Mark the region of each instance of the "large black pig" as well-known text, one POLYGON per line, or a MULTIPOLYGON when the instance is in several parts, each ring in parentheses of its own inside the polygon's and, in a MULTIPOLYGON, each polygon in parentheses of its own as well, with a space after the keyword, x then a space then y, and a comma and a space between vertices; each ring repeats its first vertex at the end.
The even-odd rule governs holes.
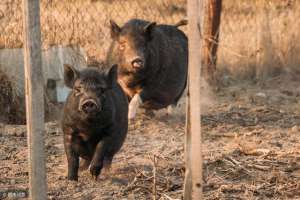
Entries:
POLYGON ((150 22, 138 19, 132 19, 120 27, 114 21, 110 20, 112 41, 107 56, 107 63, 112 64, 116 63, 119 65, 118 74, 118 81, 130 100, 128 117, 130 119, 134 118, 138 107, 141 106, 148 110, 165 108, 170 105, 176 105, 185 88, 187 79, 188 63, 188 41, 186 36, 182 31, 178 29, 178 26, 185 25, 185 20, 173 25, 158 25, 154 22, 150 22))
POLYGON ((117 82, 117 66, 115 65, 110 68, 106 67, 99 68, 91 67, 78 71, 70 65, 64 65, 64 79, 66 86, 72 89, 65 102, 62 124, 64 135, 64 144, 68 162, 68 180, 78 180, 79 158, 84 161, 83 166, 89 166, 90 172, 93 177, 97 179, 103 167, 110 166, 114 155, 119 151, 126 137, 128 126, 128 102, 126 97, 120 86, 117 82))

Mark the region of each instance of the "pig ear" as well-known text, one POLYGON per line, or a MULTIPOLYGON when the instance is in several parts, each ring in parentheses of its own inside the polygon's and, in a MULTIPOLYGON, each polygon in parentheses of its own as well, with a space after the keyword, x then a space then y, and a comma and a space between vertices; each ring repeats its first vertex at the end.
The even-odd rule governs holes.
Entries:
POLYGON ((116 64, 114 64, 108 71, 107 75, 108 87, 112 87, 113 85, 117 80, 117 75, 118 65, 116 64))
POLYGON ((121 28, 112 20, 110 20, 110 29, 111 37, 112 39, 116 39, 118 38, 121 31, 121 28))
POLYGON ((73 86, 75 82, 75 80, 79 77, 79 73, 78 72, 75 68, 68 64, 64 64, 64 81, 66 86, 70 88, 73 88, 73 86))
POLYGON ((152 32, 155 26, 156 26, 156 22, 150 22, 145 26, 144 27, 144 31, 146 35, 146 36, 150 41, 153 37, 152 32))

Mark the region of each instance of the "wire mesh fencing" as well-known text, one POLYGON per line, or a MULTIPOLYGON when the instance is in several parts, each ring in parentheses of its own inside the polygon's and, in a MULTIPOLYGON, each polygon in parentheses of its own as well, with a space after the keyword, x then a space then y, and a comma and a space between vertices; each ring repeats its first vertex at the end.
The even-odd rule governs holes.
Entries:
POLYGON ((273 0, 236 1, 224 0, 221 20, 219 47, 218 56, 218 73, 223 74, 236 75, 237 78, 254 78, 257 72, 257 68, 262 64, 264 68, 268 67, 275 71, 290 70, 297 70, 300 65, 300 59, 296 55, 300 53, 300 46, 298 42, 300 39, 300 23, 298 19, 300 16, 300 2, 296 0, 279 1, 273 0))
MULTIPOLYGON (((121 25, 128 20, 132 18, 139 18, 160 23, 167 23, 172 24, 177 22, 186 16, 186 0, 113 0, 69 0, 65 1, 57 0, 40 0, 40 16, 41 26, 43 67, 45 86, 45 96, 47 104, 46 109, 50 106, 52 102, 63 101, 66 97, 66 90, 63 83, 63 64, 68 63, 77 67, 86 65, 86 61, 93 60, 101 62, 105 59, 110 42, 110 28, 109 21, 112 19, 121 25)), ((20 105, 24 105, 24 82, 23 39, 23 31, 22 0, 0 0, 0 73, 5 75, 10 81, 16 95, 21 99, 16 106, 24 113, 25 107, 20 105)), ((7 107, 4 103, 0 105, 0 109, 7 107)), ((6 85, 0 83, 0 89, 6 85)))
MULTIPOLYGON (((132 18, 140 18, 160 23, 173 24, 186 17, 186 0, 70 0, 66 1, 54 0, 41 0, 41 25, 43 49, 56 45, 67 46, 79 46, 84 49, 88 57, 93 57, 103 61, 110 42, 109 25, 109 20, 113 18, 117 23, 122 24, 132 18)), ((257 61, 257 56, 260 52, 260 46, 259 42, 261 35, 268 31, 270 40, 268 42, 273 44, 267 48, 270 49, 277 55, 271 57, 271 61, 274 65, 285 66, 295 66, 300 64, 299 60, 296 55, 299 55, 300 47, 299 43, 294 42, 300 39, 300 23, 298 19, 300 14, 298 11, 300 7, 300 3, 296 0, 278 1, 273 0, 237 1, 223 0, 223 8, 221 20, 220 41, 218 56, 218 62, 219 68, 231 71, 240 71, 247 74, 254 73, 251 66, 255 66, 257 61)), ((0 3, 0 48, 18 48, 22 47, 22 0, 2 0, 0 3)), ((184 26, 183 30, 187 30, 184 26)))
MULTIPOLYGON (((78 45, 84 49, 89 56, 99 59, 104 58, 110 40, 109 27, 109 20, 112 19, 121 24, 132 18, 140 18, 158 22, 159 23, 174 23, 186 16, 186 0, 178 0, 174 1, 170 0, 125 0, 70 0, 66 1, 54 0, 41 0, 41 25, 43 49, 56 45, 78 45)), ((13 48, 22 47, 22 17, 21 13, 22 5, 22 0, 2 0, 0 3, 0 48, 13 48)))
MULTIPOLYGON (((43 69, 46 74, 45 83, 46 87, 51 86, 53 81, 62 80, 63 69, 56 67, 66 63, 79 64, 91 60, 104 61, 111 41, 109 20, 112 19, 120 25, 133 18, 139 18, 166 24, 174 24, 186 17, 186 6, 187 0, 68 0, 64 1, 58 0, 41 0, 41 23, 43 58, 43 69)), ((279 1, 275 0, 259 0, 251 1, 243 0, 237 1, 223 0, 218 53, 217 58, 217 73, 221 78, 231 76, 238 78, 255 78, 260 69, 258 66, 268 67, 275 71, 299 71, 300 61, 300 43, 300 20, 300 2, 296 0, 279 1)), ((24 88, 23 55, 23 37, 22 0, 0 0, 0 70, 6 74, 16 88, 16 93, 23 95, 24 88)), ((187 33, 187 27, 179 27, 187 33)), ((58 98, 65 98, 58 95, 58 98)), ((57 95, 54 90, 53 95, 57 95)))

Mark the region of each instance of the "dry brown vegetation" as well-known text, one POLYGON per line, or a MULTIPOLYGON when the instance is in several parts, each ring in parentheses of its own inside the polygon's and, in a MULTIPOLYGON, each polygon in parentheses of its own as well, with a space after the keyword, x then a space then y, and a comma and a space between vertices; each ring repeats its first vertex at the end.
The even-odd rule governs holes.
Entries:
POLYGON ((22 104, 22 101, 15 92, 14 82, 13 84, 10 79, 0 70, 0 112, 1 110, 0 117, 0 122, 9 123, 23 123, 25 118, 25 116, 24 109, 20 109, 20 105, 22 104))
MULTIPOLYGON (((300 81, 296 77, 278 77, 268 81, 268 87, 258 88, 247 83, 224 88, 215 97, 216 104, 202 116, 204 168, 204 193, 205 199, 242 199, 246 200, 269 199, 299 199, 300 168, 299 161, 300 118, 299 103, 300 90, 298 86, 300 81)), ((184 168, 183 156, 184 126, 183 115, 175 116, 167 116, 162 112, 152 119, 142 115, 130 125, 129 132, 125 144, 115 158, 110 172, 104 172, 96 183, 87 172, 80 173, 79 182, 67 181, 65 177, 66 173, 66 160, 62 140, 62 133, 57 122, 47 123, 46 130, 47 171, 49 188, 48 195, 50 199, 112 199, 145 200, 152 199, 155 178, 157 199, 163 200, 176 199, 181 199, 183 186, 184 168)), ((20 192, 24 191, 28 196, 28 181, 26 131, 25 126, 3 125, 0 128, 0 162, 0 191, 20 192)))
POLYGON ((221 74, 227 73, 234 74, 239 78, 253 78, 255 75, 255 70, 259 59, 265 59, 268 66, 263 67, 279 68, 286 72, 295 71, 299 71, 300 60, 299 58, 300 46, 298 42, 300 39, 300 23, 298 19, 300 16, 300 2, 295 0, 285 1, 277 0, 233 1, 225 0, 222 18, 220 34, 220 48, 218 54, 219 58, 218 63, 218 68, 221 74), (260 39, 265 33, 269 31, 268 38, 271 43, 266 46, 260 46, 260 39), (266 48, 268 57, 264 58, 260 58, 261 48, 266 48), (269 30, 263 25, 268 22, 269 30), (265 6, 266 9, 261 8, 265 6))
MULTIPOLYGON (((300 37, 300 25, 299 16, 300 5, 299 1, 293 0, 241 0, 237 1, 223 0, 223 10, 221 22, 220 47, 218 54, 218 66, 219 74, 234 74, 236 78, 251 78, 255 76, 257 63, 261 56, 268 56, 266 63, 274 68, 279 68, 285 71, 298 71, 300 47, 299 43, 300 37), (268 36, 271 43, 266 48, 269 53, 262 52, 262 47, 259 41, 262 36, 261 28, 263 32, 270 31, 268 36), (263 23, 267 20, 269 25, 269 30, 265 30, 263 23), (262 7, 266 7, 265 11, 262 7)), ((46 0, 42 0, 41 9, 41 16, 43 44, 44 48, 53 45, 63 45, 78 44, 84 48, 88 53, 88 55, 100 59, 104 59, 110 40, 108 23, 109 19, 114 19, 121 24, 131 18, 137 17, 155 21, 162 23, 175 23, 186 16, 186 0, 165 0, 159 1, 147 0, 143 1, 139 0, 102 0, 90 1, 80 0, 74 1, 46 0)), ((0 47, 5 48, 13 48, 22 46, 22 23, 21 0, 3 0, 0 4, 0 47)))
MULTIPOLYGON (((202 117, 204 168, 204 199, 243 199, 247 200, 282 199, 300 199, 300 167, 299 163, 300 117, 300 92, 298 75, 300 62, 300 20, 300 1, 269 0, 267 4, 271 39, 271 43, 267 53, 261 51, 260 33, 264 28, 260 21, 267 16, 262 11, 262 1, 242 0, 237 1, 225 0, 221 23, 220 46, 218 56, 218 72, 225 86, 213 96, 202 98, 207 102, 215 102, 209 107, 205 107, 205 112, 202 117), (282 75, 269 78, 259 87, 251 82, 238 82, 228 77, 233 74, 235 78, 253 78, 256 74, 258 59, 265 59, 265 63, 271 67, 293 73, 289 75, 282 75), (268 55, 268 58, 261 58, 261 55, 268 55)), ((103 173, 97 182, 92 180, 88 172, 80 173, 79 182, 67 181, 65 177, 67 169, 59 121, 46 124, 47 173, 49 188, 48 195, 50 199, 84 199, 149 200, 156 192, 156 199, 164 200, 181 199, 183 187, 184 167, 183 151, 184 133, 184 115, 181 111, 175 116, 166 116, 163 111, 153 118, 141 115, 130 127, 126 142, 121 151, 115 158, 111 171, 103 173)), ((103 58, 109 41, 108 19, 113 18, 120 24, 133 16, 162 22, 173 23, 185 16, 186 8, 184 0, 143 1, 133 0, 112 0, 76 1, 42 0, 42 27, 44 48, 57 44, 65 45, 72 44, 79 44, 85 48, 89 55, 103 58)), ((28 197, 27 143, 25 126, 2 124, 0 126, 0 199, 4 193, 12 196, 14 192, 22 192, 28 197)), ((1 0, 0 5, 0 46, 10 48, 22 46, 20 0, 1 0)), ((11 88, 8 78, 0 74, 0 96, 3 88, 11 88)), ((0 98, 0 116, 3 116, 1 101, 11 97, 0 98)))

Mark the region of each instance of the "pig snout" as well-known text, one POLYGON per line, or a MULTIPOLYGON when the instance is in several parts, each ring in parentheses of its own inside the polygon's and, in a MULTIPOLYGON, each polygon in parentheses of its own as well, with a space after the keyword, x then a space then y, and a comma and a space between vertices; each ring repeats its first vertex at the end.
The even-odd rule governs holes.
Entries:
POLYGON ((135 58, 134 58, 131 63, 133 68, 138 69, 143 67, 144 63, 143 59, 139 57, 135 58))
POLYGON ((87 99, 85 100, 84 100, 80 103, 79 108, 79 110, 87 114, 89 114, 97 112, 97 110, 101 109, 100 108, 99 104, 95 101, 97 100, 91 99, 87 99))

